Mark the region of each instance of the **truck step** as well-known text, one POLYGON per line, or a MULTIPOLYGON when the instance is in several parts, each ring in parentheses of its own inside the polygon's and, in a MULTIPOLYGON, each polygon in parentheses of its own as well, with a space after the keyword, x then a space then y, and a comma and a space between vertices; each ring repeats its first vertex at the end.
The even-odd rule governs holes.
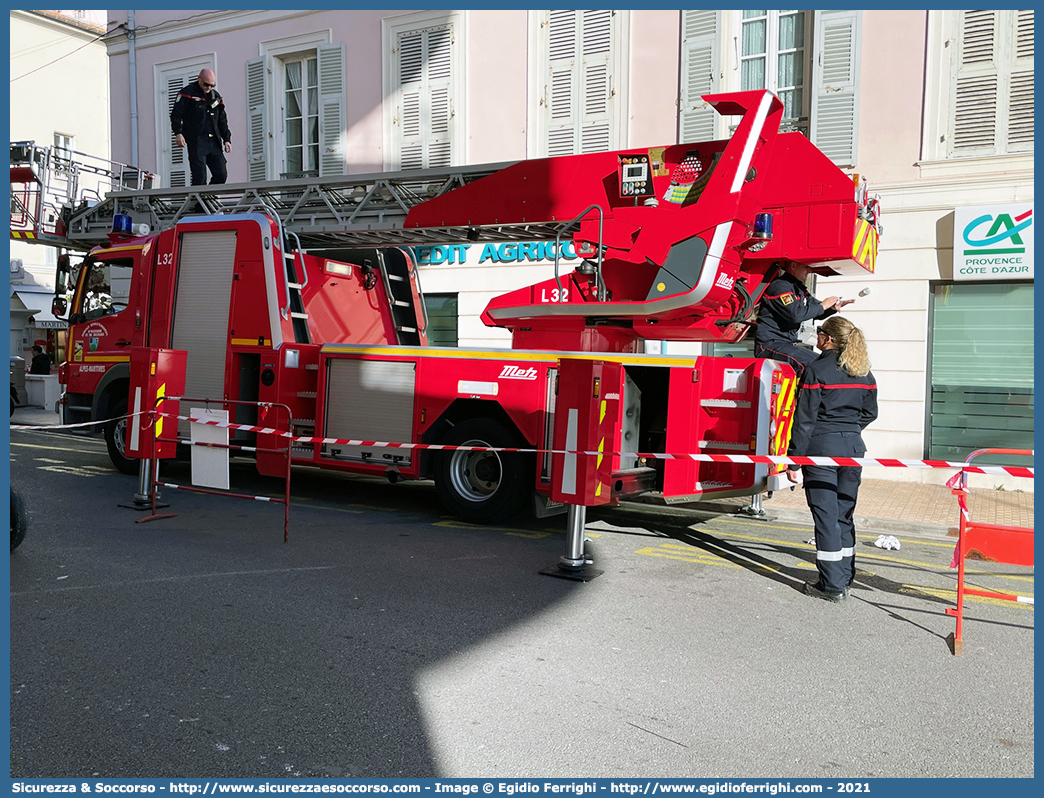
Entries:
POLYGON ((751 408, 751 402, 742 400, 720 399, 706 399, 701 401, 701 406, 708 407, 748 408, 751 408))
POLYGON ((747 443, 740 442, 712 441, 705 440, 699 441, 698 445, 700 449, 722 449, 740 451, 749 451, 751 446, 747 443))

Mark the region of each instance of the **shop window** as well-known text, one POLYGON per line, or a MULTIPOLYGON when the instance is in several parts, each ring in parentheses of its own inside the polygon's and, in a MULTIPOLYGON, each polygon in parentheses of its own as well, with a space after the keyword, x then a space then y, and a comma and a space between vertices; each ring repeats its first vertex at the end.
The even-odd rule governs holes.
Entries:
MULTIPOLYGON (((1033 449, 1034 353, 1033 284, 949 284, 933 286, 927 458, 962 462, 973 450, 985 448, 1033 449)), ((1012 457, 996 457, 982 462, 1015 462, 1012 457)))
POLYGON ((428 320, 427 332, 429 345, 454 347, 458 346, 458 293, 450 294, 425 294, 424 299, 428 320))

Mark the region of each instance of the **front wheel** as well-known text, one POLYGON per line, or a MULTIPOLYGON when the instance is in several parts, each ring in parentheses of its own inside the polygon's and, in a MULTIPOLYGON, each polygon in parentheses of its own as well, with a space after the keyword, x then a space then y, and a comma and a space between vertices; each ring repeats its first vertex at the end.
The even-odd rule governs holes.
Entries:
MULTIPOLYGON (((437 452, 435 462, 434 475, 437 492, 445 507, 460 518, 473 523, 494 523, 504 520, 521 511, 532 490, 533 474, 531 456, 522 453, 453 450, 437 452)), ((519 445, 513 434, 502 424, 491 419, 476 418, 466 420, 457 425, 443 443, 448 445, 511 448, 519 445)))
POLYGON ((23 500, 20 494, 11 487, 10 492, 11 534, 11 551, 14 551, 24 539, 27 531, 27 516, 23 500))
POLYGON ((139 463, 138 459, 125 456, 128 427, 126 400, 115 404, 112 412, 113 418, 105 424, 104 435, 109 456, 112 463, 117 470, 124 474, 135 475, 139 473, 139 463))

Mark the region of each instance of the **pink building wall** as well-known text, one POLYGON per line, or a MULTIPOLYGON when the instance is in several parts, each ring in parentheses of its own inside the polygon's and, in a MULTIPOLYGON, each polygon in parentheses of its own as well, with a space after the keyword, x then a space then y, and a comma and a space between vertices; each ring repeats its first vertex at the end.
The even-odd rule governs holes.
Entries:
MULTIPOLYGON (((234 148, 229 160, 229 182, 246 181, 246 154, 245 61, 258 56, 260 42, 329 30, 333 41, 346 43, 348 86, 346 106, 349 173, 381 172, 384 163, 383 106, 382 20, 412 11, 337 11, 307 12, 275 21, 241 25, 236 30, 185 36, 177 41, 151 45, 148 29, 176 16, 188 18, 192 12, 136 11, 135 25, 142 30, 136 51, 139 116, 139 159, 144 168, 156 167, 156 113, 154 107, 154 66, 197 55, 213 54, 220 92, 225 99, 234 148)), ((465 107, 456 109, 465 115, 466 162, 481 163, 527 158, 527 128, 530 105, 530 13, 524 10, 462 12, 465 20, 465 107)), ((677 135, 680 12, 674 10, 630 11, 630 90, 626 97, 628 146, 673 144, 677 135)), ((131 159, 128 60, 126 50, 112 54, 112 97, 113 159, 127 163, 131 159)), ((113 19, 126 20, 126 11, 112 11, 113 19)))
POLYGON ((863 33, 861 58, 858 145, 858 169, 875 184, 907 182, 918 179, 920 174, 915 164, 920 158, 924 89, 924 70, 927 28, 927 12, 923 10, 863 11, 863 33))

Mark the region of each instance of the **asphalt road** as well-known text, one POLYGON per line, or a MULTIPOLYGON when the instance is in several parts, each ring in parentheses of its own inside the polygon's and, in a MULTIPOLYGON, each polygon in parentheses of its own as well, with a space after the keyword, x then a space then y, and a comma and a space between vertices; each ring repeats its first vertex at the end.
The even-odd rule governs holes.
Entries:
MULTIPOLYGON (((967 604, 964 657, 953 657, 947 641, 955 622, 942 611, 953 603, 952 540, 904 537, 901 552, 876 550, 872 534, 858 540, 859 579, 849 602, 837 606, 803 596, 800 584, 815 574, 809 529, 791 524, 638 506, 589 513, 588 550, 605 574, 585 584, 538 574, 565 552, 564 519, 522 520, 509 527, 477 528, 446 517, 430 484, 391 484, 295 470, 289 544, 282 543, 282 506, 166 490, 175 517, 136 524, 142 513, 117 506, 133 497, 138 480, 112 471, 99 439, 13 430, 10 479, 25 497, 31 523, 26 541, 11 556, 11 771, 13 777, 780 777, 1028 777, 1033 775, 1033 608, 977 599, 967 604)), ((974 583, 1032 595, 1031 571, 974 562, 974 583)), ((275 495, 281 485, 234 464, 233 489, 275 495)), ((163 477, 187 483, 188 466, 165 467, 163 477)))

